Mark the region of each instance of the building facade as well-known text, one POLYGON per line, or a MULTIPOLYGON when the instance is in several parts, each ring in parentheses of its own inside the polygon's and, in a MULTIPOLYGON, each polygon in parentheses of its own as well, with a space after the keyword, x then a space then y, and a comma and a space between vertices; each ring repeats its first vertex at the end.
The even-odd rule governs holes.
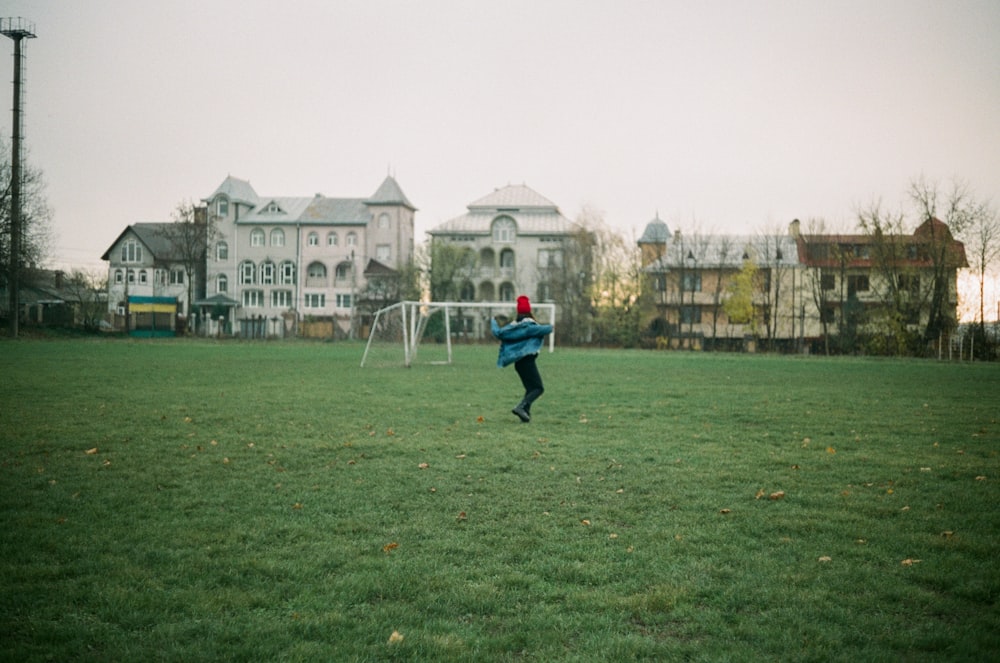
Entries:
POLYGON ((763 343, 767 348, 784 350, 829 349, 829 339, 865 336, 877 343, 898 342, 884 339, 919 336, 933 329, 946 334, 957 322, 957 271, 967 265, 963 244, 953 239, 945 223, 929 218, 910 235, 882 239, 864 235, 802 235, 799 220, 790 223, 787 235, 737 235, 683 236, 678 232, 671 235, 659 217, 650 222, 638 243, 654 306, 649 315, 649 328, 669 347, 747 349, 763 343))
POLYGON ((443 223, 430 230, 432 263, 431 299, 476 302, 514 302, 519 295, 527 295, 534 301, 564 305, 568 271, 574 271, 580 258, 579 236, 582 228, 562 215, 557 205, 525 185, 507 185, 469 204, 466 213, 443 223), (452 264, 443 264, 447 254, 452 264))

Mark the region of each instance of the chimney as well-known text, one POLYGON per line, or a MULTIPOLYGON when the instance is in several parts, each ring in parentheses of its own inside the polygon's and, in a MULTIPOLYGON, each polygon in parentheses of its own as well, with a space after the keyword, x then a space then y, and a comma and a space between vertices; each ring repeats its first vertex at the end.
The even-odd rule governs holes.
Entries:
POLYGON ((789 234, 792 238, 797 239, 800 237, 800 222, 798 219, 794 219, 789 225, 789 234))

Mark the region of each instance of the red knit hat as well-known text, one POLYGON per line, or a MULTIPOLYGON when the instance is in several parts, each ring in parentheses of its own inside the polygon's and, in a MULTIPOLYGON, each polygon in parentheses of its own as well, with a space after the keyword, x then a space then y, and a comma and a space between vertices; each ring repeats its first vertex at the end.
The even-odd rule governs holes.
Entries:
POLYGON ((517 298, 517 314, 531 314, 531 307, 529 299, 527 296, 522 295, 517 298))

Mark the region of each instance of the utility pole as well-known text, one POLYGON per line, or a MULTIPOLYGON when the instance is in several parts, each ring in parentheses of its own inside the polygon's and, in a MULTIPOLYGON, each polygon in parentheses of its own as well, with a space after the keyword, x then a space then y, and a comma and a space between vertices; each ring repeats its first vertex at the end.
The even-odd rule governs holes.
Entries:
POLYGON ((22 39, 35 37, 33 24, 21 18, 1 18, 0 23, 0 32, 14 41, 13 117, 11 169, 11 191, 9 276, 8 280, 9 300, 9 326, 11 339, 18 337, 20 304, 19 295, 21 236, 21 131, 22 127, 21 98, 22 66, 22 39))

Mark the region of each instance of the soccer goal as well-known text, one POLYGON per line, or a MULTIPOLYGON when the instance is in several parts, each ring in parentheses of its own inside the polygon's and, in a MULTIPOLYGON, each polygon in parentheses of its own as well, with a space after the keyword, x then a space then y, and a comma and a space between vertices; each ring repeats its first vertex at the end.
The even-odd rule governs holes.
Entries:
MULTIPOLYGON (((394 358, 392 364, 402 359, 404 366, 410 367, 415 361, 429 322, 435 313, 443 311, 443 344, 444 354, 438 348, 425 354, 432 355, 427 363, 452 364, 452 336, 458 333, 473 338, 491 338, 489 319, 500 314, 515 319, 516 302, 430 302, 402 301, 380 309, 374 315, 361 365, 362 368, 377 355, 383 360, 387 355, 394 358)), ((540 323, 555 324, 555 304, 549 303, 532 304, 533 312, 540 323)), ((548 340, 549 353, 554 351, 554 334, 550 334, 548 340)))

